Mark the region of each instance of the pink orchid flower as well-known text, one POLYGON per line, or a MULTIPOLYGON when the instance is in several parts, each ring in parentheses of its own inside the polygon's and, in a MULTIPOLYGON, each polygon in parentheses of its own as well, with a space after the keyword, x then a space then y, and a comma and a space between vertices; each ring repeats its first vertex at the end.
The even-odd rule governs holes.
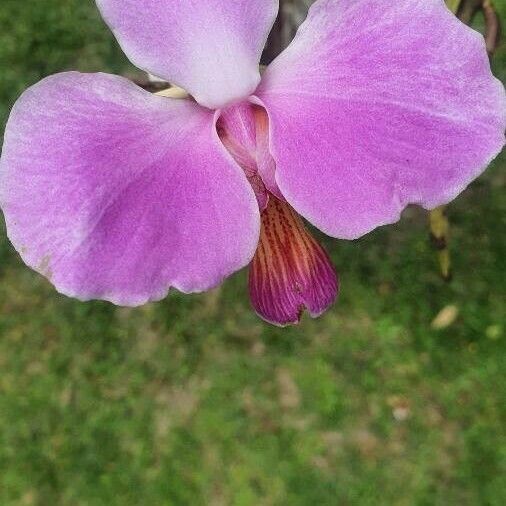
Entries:
POLYGON ((250 291, 255 309, 266 320, 281 325, 297 322, 304 307, 313 317, 323 313, 336 298, 339 283, 327 255, 305 228, 299 214, 326 234, 341 239, 356 239, 377 227, 397 221, 408 203, 431 209, 452 200, 483 171, 504 145, 506 102, 503 86, 492 76, 482 36, 457 20, 440 0, 318 0, 290 46, 260 75, 259 58, 278 11, 278 0, 97 0, 98 7, 130 60, 139 67, 185 89, 191 97, 179 99, 149 94, 124 78, 103 74, 65 73, 49 77, 27 90, 14 105, 7 127, 0 165, 0 199, 10 239, 27 265, 46 276, 61 293, 84 300, 101 299, 129 307, 164 298, 172 287, 185 293, 205 291, 221 283, 225 277, 251 263, 250 291))

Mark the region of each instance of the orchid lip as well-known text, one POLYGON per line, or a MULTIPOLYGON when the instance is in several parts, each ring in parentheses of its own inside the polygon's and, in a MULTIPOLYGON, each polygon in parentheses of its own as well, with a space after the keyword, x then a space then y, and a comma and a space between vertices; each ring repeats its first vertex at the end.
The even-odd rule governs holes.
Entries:
POLYGON ((250 266, 249 277, 249 291, 252 304, 257 314, 267 322, 282 327, 299 323, 306 308, 311 317, 316 318, 326 311, 336 300, 339 290, 338 278, 331 261, 325 250, 311 235, 300 218, 287 203, 271 197, 267 207, 262 214, 262 225, 259 245, 255 256, 250 266))

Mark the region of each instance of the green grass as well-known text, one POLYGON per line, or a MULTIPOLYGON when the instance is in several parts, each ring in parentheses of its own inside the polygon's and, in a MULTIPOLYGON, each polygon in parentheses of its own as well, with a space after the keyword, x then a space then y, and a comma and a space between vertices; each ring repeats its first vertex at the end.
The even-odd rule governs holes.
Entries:
MULTIPOLYGON (((165 301, 136 309, 122 309, 103 303, 80 303, 58 295, 47 282, 22 265, 0 227, 0 504, 4 506, 256 505, 461 506, 506 505, 505 385, 506 355, 504 351, 505 223, 504 170, 506 163, 504 156, 450 207, 455 281, 448 285, 438 278, 436 261, 427 238, 426 215, 419 209, 409 209, 398 225, 378 230, 358 242, 325 241, 342 276, 342 295, 338 304, 320 320, 305 320, 299 327, 282 330, 265 325, 254 316, 247 301, 245 273, 239 273, 211 294, 195 296, 170 295, 165 301), (444 330, 432 330, 431 321, 446 305, 457 305, 459 317, 444 330)), ((90 3, 79 0, 3 0, 0 6, 0 113, 3 122, 10 106, 21 90, 45 75, 68 68, 133 73, 90 3)), ((496 73, 505 78, 506 52, 503 48, 496 59, 496 73)), ((498 4, 506 15, 506 1, 498 4)))

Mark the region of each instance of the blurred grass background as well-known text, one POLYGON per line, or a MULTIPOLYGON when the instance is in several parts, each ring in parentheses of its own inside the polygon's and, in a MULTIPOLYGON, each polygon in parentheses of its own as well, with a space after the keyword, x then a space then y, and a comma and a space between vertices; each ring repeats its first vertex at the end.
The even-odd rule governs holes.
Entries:
MULTIPOLYGON (((390 505, 506 505, 505 384, 505 222, 504 169, 506 162, 504 155, 450 207, 455 281, 447 285, 439 279, 435 257, 427 237, 426 216, 420 209, 408 209, 399 225, 381 229, 356 242, 325 241, 342 277, 341 301, 319 321, 305 320, 299 327, 282 330, 265 325, 250 311, 244 271, 236 275, 217 291, 199 296, 172 295, 163 302, 136 309, 122 309, 103 303, 80 303, 58 295, 45 280, 24 267, 0 228, 0 505, 211 505, 390 505), (430 323, 446 307, 438 330, 430 323)), ((135 74, 97 14, 93 2, 78 0, 1 0, 0 15, 0 132, 13 101, 26 86, 49 74, 68 69, 135 74)), ((502 46, 494 62, 496 74, 505 80, 506 50, 502 46)), ((504 21, 506 1, 496 0, 504 21)))

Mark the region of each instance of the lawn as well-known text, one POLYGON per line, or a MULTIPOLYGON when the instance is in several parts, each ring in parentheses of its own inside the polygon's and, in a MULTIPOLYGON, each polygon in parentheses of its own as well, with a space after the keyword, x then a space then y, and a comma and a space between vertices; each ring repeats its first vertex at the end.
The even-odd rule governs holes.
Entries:
MULTIPOLYGON (((506 505, 505 264, 506 257, 504 172, 506 159, 504 155, 450 207, 454 280, 448 284, 440 279, 422 210, 410 207, 397 225, 379 229, 356 243, 323 239, 341 274, 342 294, 336 306, 319 320, 305 319, 300 326, 282 330, 264 324, 250 311, 245 272, 238 273, 214 292, 193 296, 171 295, 164 301, 135 309, 118 308, 106 303, 81 303, 57 294, 47 282, 24 266, 6 238, 0 224, 0 505, 9 506, 251 505, 498 506, 506 505), (432 322, 443 308, 451 317, 436 329, 432 322)), ((14 99, 28 85, 49 74, 68 69, 136 74, 100 20, 91 0, 1 0, 0 15, 0 132, 14 99)), ((506 48, 501 47, 494 63, 497 75, 506 78, 506 48)), ((506 0, 496 0, 499 7, 506 20, 506 0)))

